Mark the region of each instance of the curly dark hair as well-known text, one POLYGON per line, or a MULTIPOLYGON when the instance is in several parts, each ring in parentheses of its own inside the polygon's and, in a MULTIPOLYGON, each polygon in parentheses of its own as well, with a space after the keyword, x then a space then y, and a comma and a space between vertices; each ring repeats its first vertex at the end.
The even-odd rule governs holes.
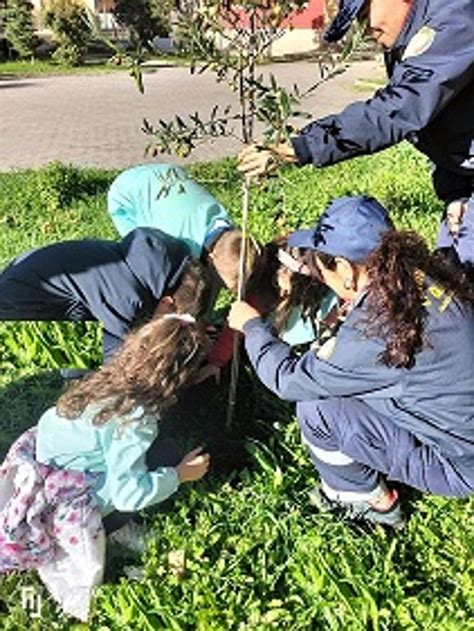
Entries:
POLYGON ((295 307, 299 307, 302 311, 303 318, 314 320, 323 298, 329 289, 319 281, 317 277, 295 273, 291 274, 291 287, 289 295, 282 301, 278 281, 278 273, 282 265, 278 258, 278 250, 281 249, 290 252, 287 242, 286 237, 279 237, 264 245, 256 260, 246 285, 246 295, 257 294, 263 309, 262 316, 274 312, 275 316, 274 321, 276 330, 280 332, 285 328, 292 311, 295 307))
MULTIPOLYGON (((173 403, 179 390, 193 379, 209 350, 209 344, 204 325, 198 322, 188 323, 176 318, 166 318, 155 315, 152 320, 128 335, 119 351, 99 370, 71 386, 58 400, 57 409, 60 415, 68 419, 74 419, 81 415, 87 406, 94 403, 101 403, 92 423, 99 425, 105 423, 114 415, 123 416, 139 405, 147 412, 158 415, 161 410, 173 403)), ((210 291, 209 273, 203 265, 193 260, 186 268, 179 286, 173 295, 176 314, 189 313, 197 319, 202 317, 209 305, 210 291)))
MULTIPOLYGON (((449 302, 452 298, 473 308, 474 302, 474 292, 465 274, 440 252, 431 253, 422 237, 411 231, 398 231, 393 229, 384 233, 379 246, 363 263, 366 267, 369 278, 368 311, 363 323, 364 333, 367 337, 379 337, 386 340, 386 347, 380 357, 381 361, 388 366, 409 368, 414 364, 416 354, 430 342, 425 338, 426 310, 427 291, 434 286, 449 302)), ((311 272, 319 276, 316 257, 329 269, 336 269, 336 257, 314 251, 306 250, 303 257, 311 272)))

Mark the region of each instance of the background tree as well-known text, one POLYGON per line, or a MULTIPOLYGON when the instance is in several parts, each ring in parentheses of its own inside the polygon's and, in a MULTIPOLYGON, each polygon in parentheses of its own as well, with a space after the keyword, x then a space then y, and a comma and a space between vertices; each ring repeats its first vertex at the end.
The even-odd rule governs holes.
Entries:
POLYGON ((35 42, 33 15, 33 4, 27 0, 6 0, 3 11, 5 32, 5 36, 11 48, 21 59, 29 58, 33 57, 35 42))
POLYGON ((151 4, 152 15, 153 15, 158 24, 158 27, 156 35, 162 37, 166 37, 170 35, 172 28, 172 15, 177 6, 177 0, 150 0, 151 4))
POLYGON ((152 41, 154 37, 159 36, 163 37, 168 35, 171 27, 170 16, 175 4, 174 0, 117 0, 115 7, 113 12, 119 24, 129 29, 133 38, 138 40, 141 45, 149 50, 153 49, 152 41))
POLYGON ((88 16, 87 10, 81 0, 49 0, 43 11, 43 17, 44 25, 52 30, 54 41, 59 45, 52 57, 59 62, 72 66, 77 66, 83 63, 92 32, 92 28, 88 16))

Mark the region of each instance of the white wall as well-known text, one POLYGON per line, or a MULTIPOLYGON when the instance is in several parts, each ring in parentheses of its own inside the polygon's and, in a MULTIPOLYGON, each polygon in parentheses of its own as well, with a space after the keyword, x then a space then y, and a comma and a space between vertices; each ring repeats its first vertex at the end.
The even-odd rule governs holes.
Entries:
MULTIPOLYGON (((321 32, 311 29, 298 28, 292 30, 288 29, 282 36, 274 41, 268 49, 268 55, 275 58, 295 54, 309 53, 318 50, 321 39, 321 32)), ((216 37, 218 45, 221 40, 219 36, 216 37)), ((225 47, 225 40, 223 44, 225 47)))

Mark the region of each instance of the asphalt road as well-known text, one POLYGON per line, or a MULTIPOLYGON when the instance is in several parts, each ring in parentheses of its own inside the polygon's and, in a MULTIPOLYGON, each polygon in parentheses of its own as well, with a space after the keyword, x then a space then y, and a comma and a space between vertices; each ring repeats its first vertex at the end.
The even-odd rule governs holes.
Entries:
MULTIPOLYGON (((159 67, 145 75, 145 95, 139 93, 133 80, 125 73, 16 79, 0 76, 0 171, 39 166, 54 160, 84 166, 115 167, 119 168, 151 160, 143 157, 146 139, 141 129, 143 119, 147 117, 152 123, 161 118, 168 120, 178 114, 184 117, 196 110, 208 114, 214 105, 236 104, 235 95, 223 84, 217 84, 210 73, 191 76, 186 67, 159 67)), ((304 102, 304 108, 316 117, 338 111, 351 101, 365 98, 371 94, 371 88, 355 87, 356 82, 384 76, 381 64, 373 61, 355 62, 346 72, 320 87, 304 102)), ((317 66, 311 60, 266 66, 264 71, 274 73, 283 85, 290 86, 296 82, 303 89, 313 84, 318 76, 317 66)), ((172 158, 174 162, 201 161, 235 154, 240 146, 236 140, 221 139, 201 146, 185 161, 172 158)), ((166 162, 170 158, 164 156, 157 159, 166 162)))

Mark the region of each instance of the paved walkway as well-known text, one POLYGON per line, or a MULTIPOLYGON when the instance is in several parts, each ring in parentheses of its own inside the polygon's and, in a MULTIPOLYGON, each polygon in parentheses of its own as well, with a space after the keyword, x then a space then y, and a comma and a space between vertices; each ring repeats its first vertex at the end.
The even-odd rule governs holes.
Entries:
MULTIPOLYGON (((145 95, 140 95, 133 80, 126 74, 71 76, 10 80, 0 79, 0 171, 43 165, 53 160, 85 166, 122 167, 143 162, 146 139, 141 130, 142 121, 146 116, 152 123, 161 118, 169 121, 176 113, 185 116, 193 111, 209 112, 215 104, 224 105, 237 101, 225 85, 215 83, 212 74, 190 76, 188 68, 180 67, 158 68, 145 76, 145 95)), ((356 82, 382 77, 384 72, 378 62, 364 61, 353 64, 348 71, 320 87, 304 102, 304 108, 317 117, 337 111, 349 102, 369 96, 371 91, 354 88, 356 82)), ((264 70, 273 72, 283 85, 291 86, 296 82, 303 89, 313 84, 317 76, 317 65, 308 61, 267 66, 264 70)), ((234 154, 238 151, 238 142, 221 139, 200 147, 192 154, 191 161, 207 160, 234 154)), ((170 159, 164 156, 161 161, 170 159)))

